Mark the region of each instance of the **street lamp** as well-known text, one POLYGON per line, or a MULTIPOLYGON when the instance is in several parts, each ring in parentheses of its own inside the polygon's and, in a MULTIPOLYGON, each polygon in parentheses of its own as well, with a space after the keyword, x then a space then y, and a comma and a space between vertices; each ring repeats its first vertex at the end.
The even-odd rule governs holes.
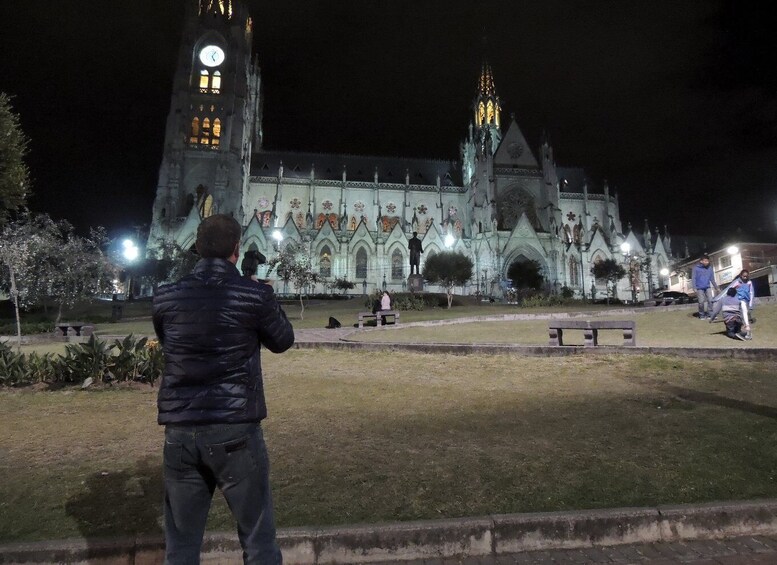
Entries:
MULTIPOLYGON (((123 249, 122 254, 128 265, 134 262, 138 258, 140 253, 139 249, 133 240, 129 239, 125 239, 122 244, 123 249)), ((127 275, 127 281, 125 293, 125 300, 132 300, 132 275, 130 270, 128 268, 127 275)))
POLYGON ((662 281, 661 279, 661 284, 662 288, 668 288, 669 284, 668 286, 666 279, 670 273, 669 269, 665 267, 660 269, 659 274, 663 279, 662 281))
POLYGON ((627 242, 623 242, 620 247, 629 270, 629 279, 631 288, 632 300, 632 304, 636 305, 637 300, 635 283, 634 276, 634 267, 633 263, 635 259, 631 252, 631 245, 627 242))

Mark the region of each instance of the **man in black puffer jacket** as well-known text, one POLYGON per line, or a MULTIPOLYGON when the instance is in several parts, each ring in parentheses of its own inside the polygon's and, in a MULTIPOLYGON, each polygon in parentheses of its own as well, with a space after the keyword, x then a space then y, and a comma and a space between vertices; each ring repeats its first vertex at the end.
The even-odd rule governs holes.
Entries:
POLYGON ((240 225, 230 216, 216 215, 204 219, 197 230, 196 247, 201 257, 192 274, 173 284, 161 286, 155 294, 153 305, 153 323, 165 355, 165 368, 158 396, 158 422, 166 426, 164 452, 166 564, 199 564, 201 544, 212 496, 217 486, 221 489, 236 519, 245 563, 281 564, 281 554, 276 542, 267 453, 260 424, 266 413, 260 358, 260 344, 276 354, 291 348, 294 341, 293 329, 276 300, 271 286, 241 276, 235 266, 239 255, 240 225))

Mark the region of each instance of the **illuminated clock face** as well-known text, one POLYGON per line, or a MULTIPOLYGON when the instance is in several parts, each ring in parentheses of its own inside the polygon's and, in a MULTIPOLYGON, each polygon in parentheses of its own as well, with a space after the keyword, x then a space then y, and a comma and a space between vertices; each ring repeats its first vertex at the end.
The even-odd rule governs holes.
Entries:
POLYGON ((201 62, 208 67, 215 67, 221 65, 225 58, 224 51, 219 47, 215 45, 207 45, 200 50, 199 57, 201 62))

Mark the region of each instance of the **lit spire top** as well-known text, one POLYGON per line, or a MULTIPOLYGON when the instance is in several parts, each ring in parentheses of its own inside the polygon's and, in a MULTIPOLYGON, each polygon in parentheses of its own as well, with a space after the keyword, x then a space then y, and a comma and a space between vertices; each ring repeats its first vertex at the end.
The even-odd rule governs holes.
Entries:
POLYGON ((233 13, 233 0, 200 0, 199 15, 210 14, 224 17, 231 20, 233 13))
POLYGON ((475 125, 479 128, 486 126, 498 129, 500 128, 500 120, 501 104, 495 89, 493 74, 490 64, 484 58, 480 77, 478 83, 478 92, 474 103, 475 125))
POLYGON ((495 88, 492 70, 490 64, 486 61, 484 61, 482 67, 481 74, 479 80, 479 95, 482 97, 495 97, 496 93, 495 88))

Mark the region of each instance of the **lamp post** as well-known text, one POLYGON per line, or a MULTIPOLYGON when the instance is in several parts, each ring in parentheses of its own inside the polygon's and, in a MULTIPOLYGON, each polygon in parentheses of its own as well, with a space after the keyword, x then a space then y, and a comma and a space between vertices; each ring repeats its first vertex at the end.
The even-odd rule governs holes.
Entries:
POLYGON ((669 269, 665 268, 661 268, 663 269, 660 269, 659 274, 662 278, 661 283, 661 287, 664 288, 668 288, 668 284, 666 282, 666 277, 670 274, 669 269))
MULTIPOLYGON (((123 249, 122 251, 122 255, 129 267, 139 256, 139 249, 133 240, 129 239, 125 239, 122 244, 123 249)), ((132 300, 132 274, 130 268, 127 271, 127 279, 125 293, 125 300, 132 300)))
POLYGON ((635 258, 631 253, 631 245, 627 242, 623 242, 620 247, 624 256, 624 260, 627 266, 629 275, 629 280, 631 288, 632 304, 636 304, 637 300, 634 276, 634 267, 633 263, 635 258))
MULTIPOLYGON (((280 259, 281 245, 284 239, 283 233, 279 229, 275 229, 272 233, 272 237, 275 241, 274 245, 275 249, 278 254, 280 259)), ((288 290, 288 280, 282 276, 284 284, 283 289, 283 295, 287 294, 288 290)), ((276 273, 281 277, 279 270, 282 266, 279 262, 276 268, 276 273)))

